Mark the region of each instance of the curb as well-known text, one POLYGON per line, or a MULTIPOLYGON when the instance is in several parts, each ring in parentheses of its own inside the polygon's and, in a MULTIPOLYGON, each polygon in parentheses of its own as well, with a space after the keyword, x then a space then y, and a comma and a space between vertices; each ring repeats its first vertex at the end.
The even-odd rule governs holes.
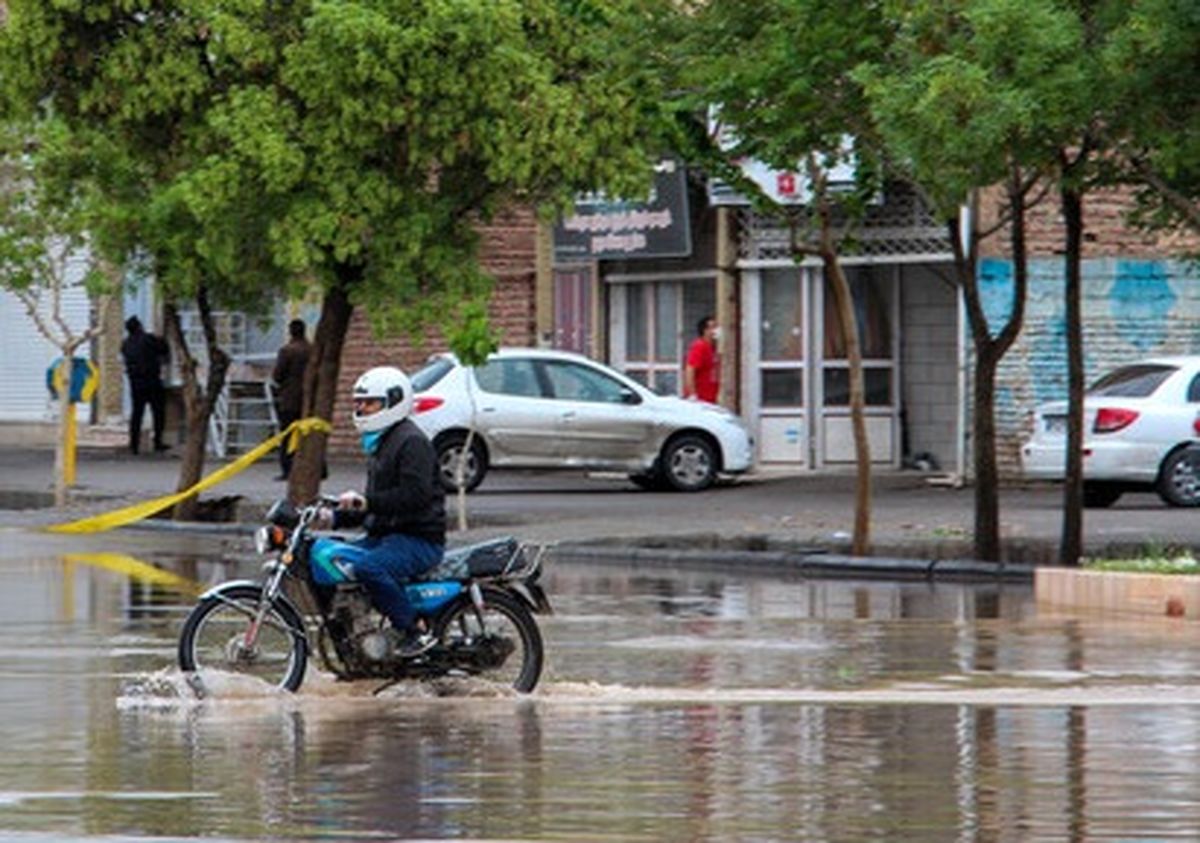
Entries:
POLYGON ((688 550, 626 546, 574 544, 557 544, 551 549, 555 561, 631 565, 635 567, 652 564, 656 567, 671 566, 714 569, 724 572, 752 570, 764 572, 789 572, 822 577, 869 577, 877 579, 1032 582, 1036 566, 1017 563, 991 563, 967 559, 931 559, 884 557, 860 557, 822 552, 710 550, 688 550))

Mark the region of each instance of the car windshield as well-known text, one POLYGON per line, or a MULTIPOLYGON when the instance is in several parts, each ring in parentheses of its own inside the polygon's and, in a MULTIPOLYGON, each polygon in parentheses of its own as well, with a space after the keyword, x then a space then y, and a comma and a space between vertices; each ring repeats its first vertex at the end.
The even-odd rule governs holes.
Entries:
POLYGON ((1094 396, 1117 397, 1148 397, 1178 368, 1164 364, 1136 364, 1116 369, 1098 380, 1089 388, 1088 394, 1094 396))
POLYGON ((411 376, 411 381, 414 392, 422 392, 431 388, 439 381, 452 369, 454 364, 449 358, 439 357, 433 359, 424 367, 411 376))

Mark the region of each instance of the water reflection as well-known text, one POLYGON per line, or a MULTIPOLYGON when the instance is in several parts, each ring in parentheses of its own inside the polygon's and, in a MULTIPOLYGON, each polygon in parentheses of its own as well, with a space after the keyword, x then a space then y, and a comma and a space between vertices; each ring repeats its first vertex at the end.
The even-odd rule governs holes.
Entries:
POLYGON ((235 678, 212 677, 210 697, 198 700, 174 668, 175 637, 197 585, 255 573, 252 561, 163 556, 144 569, 51 558, 0 565, 0 832, 46 834, 55 839, 116 835, 227 838, 385 837, 628 840, 996 841, 1199 838, 1200 804, 1196 791, 1200 702, 1194 624, 1038 614, 1028 588, 803 580, 553 567, 545 580, 559 613, 545 622, 551 672, 540 692, 525 699, 474 686, 404 686, 376 697, 377 686, 310 675, 301 694, 291 696, 235 678))

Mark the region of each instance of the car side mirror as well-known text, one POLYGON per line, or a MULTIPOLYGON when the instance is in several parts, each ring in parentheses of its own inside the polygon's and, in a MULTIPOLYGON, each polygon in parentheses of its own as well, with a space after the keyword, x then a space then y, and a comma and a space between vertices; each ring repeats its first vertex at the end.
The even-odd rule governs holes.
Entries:
POLYGON ((621 401, 623 404, 634 405, 640 404, 642 400, 638 394, 632 390, 627 388, 622 388, 620 393, 621 397, 621 401))

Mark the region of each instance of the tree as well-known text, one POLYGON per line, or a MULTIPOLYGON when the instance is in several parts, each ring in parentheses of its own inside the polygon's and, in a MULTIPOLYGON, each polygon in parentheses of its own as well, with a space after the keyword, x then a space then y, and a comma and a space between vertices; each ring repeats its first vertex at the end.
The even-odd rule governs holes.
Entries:
POLYGON ((783 0, 749 4, 719 0, 690 7, 666 19, 663 54, 661 63, 676 74, 676 108, 687 129, 680 140, 691 157, 755 195, 757 206, 789 227, 794 260, 818 256, 834 300, 849 370, 849 400, 855 445, 857 486, 852 552, 865 555, 870 549, 870 450, 866 431, 861 349, 851 290, 841 263, 841 254, 853 248, 852 233, 870 198, 879 191, 873 130, 854 68, 881 55, 887 34, 874 3, 848 4, 823 0, 802 3, 783 0), (803 208, 773 203, 755 185, 742 177, 736 163, 744 158, 756 158, 782 171, 795 171, 812 196, 803 208), (718 132, 729 131, 723 143, 695 126, 711 106, 718 110, 718 132), (855 163, 855 185, 840 190, 831 181, 831 172, 849 160, 855 163))
POLYGON ((1054 3, 1019 0, 968 0, 950 7, 940 2, 892 4, 889 9, 896 36, 885 62, 859 68, 892 165, 916 185, 946 222, 955 257, 955 279, 965 299, 974 352, 972 403, 974 498, 974 555, 981 560, 998 561, 1001 557, 994 393, 998 365, 1019 334, 1023 321, 1028 275, 1025 212, 1045 194, 1044 179, 1055 176, 1057 144, 1074 132, 1082 116, 1078 107, 1083 77, 1075 60, 1081 35, 1075 21, 1054 3), (1006 227, 1014 270, 1012 306, 1003 325, 991 326, 981 303, 977 275, 978 241, 1006 227), (976 199, 981 189, 1002 185, 1005 206, 996 223, 981 231, 976 199), (964 238, 963 209, 971 229, 964 238))
POLYGON ((1122 108, 1103 129, 1119 169, 1112 176, 1137 190, 1138 212, 1131 218, 1135 224, 1154 230, 1169 230, 1181 224, 1200 232, 1200 91, 1195 82, 1200 70, 1200 9, 1188 0, 1141 0, 1131 5, 1128 18, 1109 41, 1102 58, 1107 77, 1127 87, 1123 98, 1132 108, 1122 108))
MULTIPOLYGON (((632 62, 617 33, 638 27, 638 0, 531 0, 403 2, 392 0, 192 0, 167 7, 151 0, 17 0, 11 4, 4 61, 19 72, 8 87, 24 103, 48 104, 78 123, 97 123, 171 192, 164 208, 187 213, 182 232, 195 245, 171 250, 159 270, 224 284, 240 272, 244 259, 287 274, 297 289, 317 285, 324 295, 305 384, 305 413, 332 419, 343 340, 354 308, 362 306, 379 332, 461 323, 473 311, 463 307, 486 296, 490 284, 475 262, 476 224, 511 202, 565 204, 577 190, 599 187, 630 196, 645 190, 657 141, 654 81, 632 62)), ((326 437, 310 436, 303 442, 288 485, 292 497, 308 500, 318 488, 326 437)))
POLYGON ((53 377, 57 387, 59 433, 55 445, 54 505, 65 506, 69 487, 74 484, 74 404, 70 395, 75 353, 101 333, 106 322, 104 311, 111 306, 118 287, 87 240, 88 198, 84 185, 56 177, 55 163, 69 146, 69 137, 61 125, 47 122, 40 124, 22 124, 0 133, 0 286, 16 296, 41 335, 59 349, 58 370, 53 377), (63 309, 63 297, 72 288, 82 288, 99 305, 86 328, 79 330, 70 325, 63 309))

